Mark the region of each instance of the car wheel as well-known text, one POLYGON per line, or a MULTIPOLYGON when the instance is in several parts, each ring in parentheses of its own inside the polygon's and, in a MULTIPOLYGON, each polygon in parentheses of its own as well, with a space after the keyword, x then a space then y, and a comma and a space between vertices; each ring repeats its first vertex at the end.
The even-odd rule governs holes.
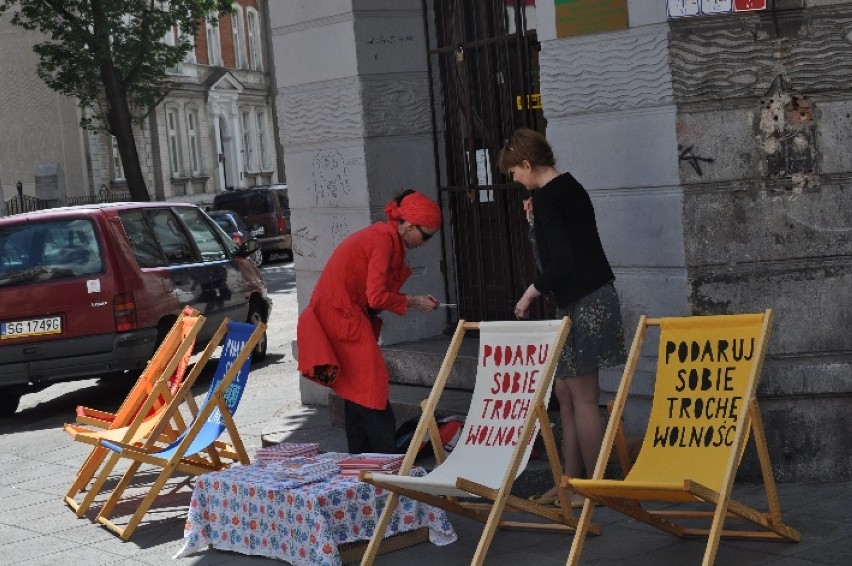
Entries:
POLYGON ((263 264, 265 259, 262 251, 258 250, 252 254, 251 254, 250 258, 254 263, 256 267, 260 268, 263 264))
MULTIPOLYGON (((267 344, 268 340, 267 333, 265 332, 255 347, 252 353, 252 362, 259 362, 266 358, 267 350, 267 344)), ((264 310, 255 303, 251 303, 247 320, 247 322, 257 325, 257 324, 266 322, 264 316, 264 310)))
POLYGON ((21 398, 23 394, 23 389, 19 386, 0 387, 0 418, 4 418, 13 416, 17 410, 21 398))

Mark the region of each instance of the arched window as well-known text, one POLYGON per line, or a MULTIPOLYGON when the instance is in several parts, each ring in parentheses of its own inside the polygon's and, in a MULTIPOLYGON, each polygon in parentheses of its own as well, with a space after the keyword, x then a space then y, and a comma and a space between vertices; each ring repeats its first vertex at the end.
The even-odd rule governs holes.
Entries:
POLYGON ((173 108, 166 109, 166 124, 168 140, 168 146, 170 162, 170 171, 172 177, 181 177, 183 173, 182 162, 180 136, 179 117, 177 108, 173 108))
POLYGON ((187 135, 190 165, 191 174, 194 176, 200 176, 202 173, 202 156, 200 140, 198 111, 194 108, 189 108, 186 113, 187 125, 187 135))
POLYGON ((110 136, 111 140, 111 155, 112 175, 112 179, 120 181, 125 180, 125 176, 122 163, 117 144, 117 140, 115 136, 110 136))
POLYGON ((248 46, 250 58, 250 68, 253 70, 262 70, 261 37, 260 30, 259 17, 257 11, 251 8, 247 8, 246 12, 248 33, 248 46))
POLYGON ((251 112, 248 108, 241 111, 241 123, 243 147, 243 170, 247 172, 255 170, 254 157, 254 149, 253 138, 251 130, 251 112))
POLYGON ((267 171, 271 169, 269 161, 269 157, 266 122, 266 111, 262 108, 257 108, 255 112, 256 120, 256 131, 258 143, 258 148, 259 170, 263 171, 267 171))

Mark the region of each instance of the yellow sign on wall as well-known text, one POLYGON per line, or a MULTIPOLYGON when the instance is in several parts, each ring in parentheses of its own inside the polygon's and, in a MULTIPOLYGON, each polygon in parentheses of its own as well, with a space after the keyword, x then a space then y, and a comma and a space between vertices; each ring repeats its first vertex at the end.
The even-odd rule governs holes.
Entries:
POLYGON ((537 110, 542 109, 541 99, 541 95, 542 94, 538 93, 526 95, 526 105, 524 105, 523 99, 521 95, 516 96, 516 104, 517 110, 522 110, 526 108, 537 110))
POLYGON ((628 19, 627 0, 554 0, 555 4, 556 26, 557 37, 564 37, 604 32, 628 28, 628 19))

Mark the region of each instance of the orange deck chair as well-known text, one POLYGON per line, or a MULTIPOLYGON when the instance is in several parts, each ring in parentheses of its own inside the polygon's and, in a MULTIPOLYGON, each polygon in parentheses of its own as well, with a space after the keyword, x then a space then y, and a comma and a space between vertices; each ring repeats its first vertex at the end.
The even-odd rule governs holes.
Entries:
MULTIPOLYGON (((84 408, 82 412, 88 425, 79 423, 81 411, 78 407, 78 422, 64 425, 63 430, 76 441, 92 445, 92 449, 80 468, 64 499, 80 518, 84 515, 96 493, 89 493, 79 505, 76 501, 76 496, 87 487, 97 473, 108 452, 99 442, 103 439, 137 442, 146 437, 158 423, 166 405, 183 382, 196 338, 206 318, 191 309, 186 309, 179 317, 153 356, 117 412, 113 413, 84 408)), ((162 430, 164 440, 176 437, 185 426, 178 414, 172 424, 162 430)))

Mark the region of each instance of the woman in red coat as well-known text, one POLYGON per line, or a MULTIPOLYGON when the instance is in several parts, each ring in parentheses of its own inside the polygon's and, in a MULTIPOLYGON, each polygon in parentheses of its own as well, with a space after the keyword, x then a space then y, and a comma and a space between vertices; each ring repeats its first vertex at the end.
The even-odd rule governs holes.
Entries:
POLYGON ((388 372, 378 342, 381 325, 380 312, 386 310, 403 316, 410 307, 427 314, 438 308, 438 301, 431 296, 406 295, 399 291, 412 272, 405 262, 406 251, 423 245, 441 228, 441 214, 438 204, 420 193, 409 190, 387 204, 385 210, 388 221, 378 222, 350 235, 332 253, 314 289, 310 302, 299 318, 297 329, 298 369, 305 377, 332 387, 344 400, 345 424, 349 451, 353 453, 372 452, 395 453, 395 419, 388 400, 388 372))

